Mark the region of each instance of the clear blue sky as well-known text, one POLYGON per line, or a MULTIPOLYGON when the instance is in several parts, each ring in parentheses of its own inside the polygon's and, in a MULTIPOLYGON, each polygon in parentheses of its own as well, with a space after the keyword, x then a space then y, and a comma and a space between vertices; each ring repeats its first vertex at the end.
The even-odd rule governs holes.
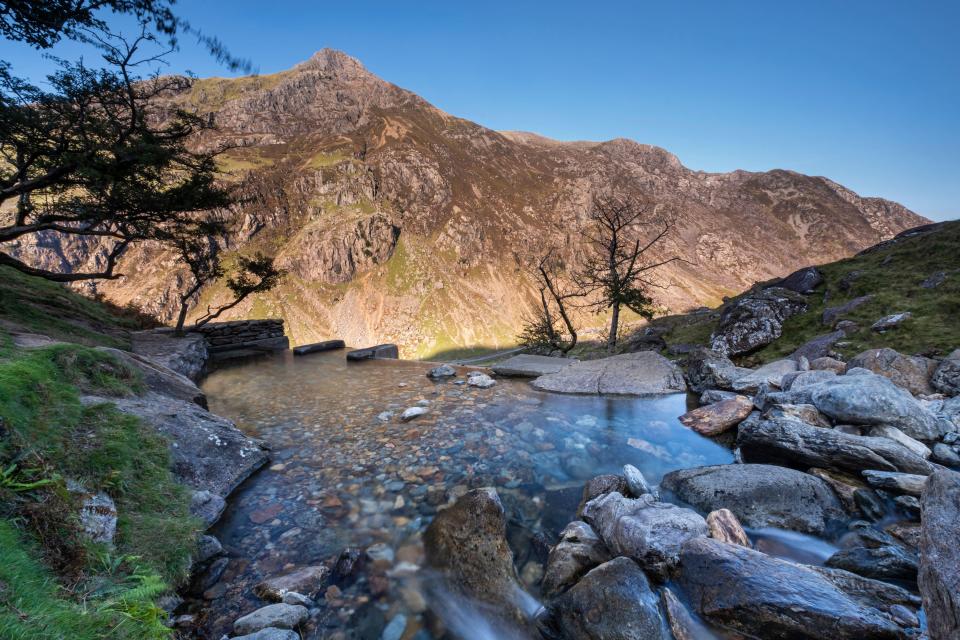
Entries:
MULTIPOLYGON (((817 0, 789 3, 764 1, 502 2, 366 1, 332 2, 179 0, 180 13, 196 25, 221 38, 235 54, 250 59, 261 74, 286 69, 324 47, 338 48, 360 59, 373 73, 419 94, 446 111, 496 129, 530 130, 559 139, 604 139, 626 137, 668 148, 687 166, 708 171, 790 169, 833 178, 861 193, 894 199, 931 219, 960 218, 960 1, 817 0)), ((172 60, 171 71, 191 70, 199 75, 228 75, 200 49, 187 43, 172 60)), ((16 47, 0 43, 0 52, 22 75, 39 75, 45 67, 16 47)))

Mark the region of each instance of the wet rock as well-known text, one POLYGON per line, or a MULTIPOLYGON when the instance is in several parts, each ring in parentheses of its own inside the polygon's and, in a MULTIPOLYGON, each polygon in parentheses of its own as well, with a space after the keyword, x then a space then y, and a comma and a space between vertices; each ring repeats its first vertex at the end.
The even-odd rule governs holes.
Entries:
POLYGON ((631 559, 620 557, 594 568, 577 583, 549 606, 551 620, 559 637, 568 640, 669 640, 669 635, 665 628, 658 607, 658 599, 642 570, 631 559))
POLYGON ((692 616, 688 610, 671 589, 664 587, 661 592, 661 603, 667 619, 670 630, 673 635, 674 640, 714 640, 716 636, 692 616))
POLYGON ((611 559, 607 548, 590 526, 583 521, 573 521, 561 533, 559 542, 549 553, 541 588, 542 595, 547 598, 555 597, 576 583, 582 576, 595 567, 611 559))
POLYGON ((938 443, 933 447, 932 457, 931 459, 936 463, 951 467, 956 467, 960 466, 960 455, 952 448, 948 445, 942 443, 938 443))
POLYGON ((341 583, 349 582, 357 578, 364 564, 364 555, 359 549, 353 548, 345 548, 338 556, 333 569, 333 578, 336 582, 341 583))
POLYGON ((728 304, 722 312, 717 328, 711 338, 711 348, 721 354, 730 355, 745 354, 771 343, 782 335, 782 325, 785 320, 807 309, 807 304, 802 295, 782 288, 771 288, 747 295, 728 304))
POLYGON ((843 317, 859 307, 873 300, 873 295, 867 295, 852 299, 845 303, 825 309, 822 315, 822 321, 823 325, 833 328, 843 317))
POLYGON ((194 492, 191 499, 190 512, 193 516, 200 519, 204 524, 206 529, 218 521, 226 507, 226 500, 219 495, 206 490, 194 492))
POLYGON ((236 620, 233 626, 234 632, 239 635, 252 634, 272 627, 279 629, 294 629, 306 620, 309 615, 308 611, 304 606, 281 604, 269 605, 261 608, 236 620))
POLYGON ((870 486, 895 493, 904 494, 915 496, 920 496, 927 480, 927 476, 913 474, 867 470, 862 473, 870 486))
POLYGON ((655 352, 643 351, 576 363, 556 373, 538 377, 531 383, 537 389, 562 393, 628 395, 651 395, 684 392, 686 388, 682 373, 677 365, 655 352))
POLYGON ((309 609, 316 607, 316 602, 311 598, 299 593, 290 591, 284 594, 281 600, 282 604, 297 605, 303 606, 309 609))
POLYGON ((937 361, 920 356, 907 356, 889 348, 867 350, 853 357, 848 363, 848 367, 858 367, 866 369, 889 379, 896 385, 907 390, 913 395, 930 394, 934 392, 931 382, 931 377, 936 369, 937 361))
POLYGON ((537 377, 556 373, 579 361, 571 358, 546 356, 527 354, 519 354, 493 366, 492 370, 499 376, 527 377, 537 377))
POLYGON ((881 580, 900 580, 915 581, 917 577, 918 561, 915 555, 898 546, 892 544, 873 548, 861 547, 850 549, 844 549, 831 556, 826 562, 826 566, 845 570, 869 578, 881 580))
POLYGON ((781 420, 760 420, 755 423, 740 425, 737 441, 744 461, 808 468, 814 467, 858 473, 865 470, 897 471, 927 475, 934 469, 931 464, 905 447, 889 439, 851 435, 834 430, 818 428, 795 421, 781 420))
POLYGON ((895 505, 905 514, 915 519, 919 518, 921 513, 921 505, 918 497, 907 495, 896 496, 894 500, 895 505))
POLYGON ((861 478, 842 472, 818 468, 810 468, 807 473, 823 480, 829 485, 840 500, 845 510, 852 514, 857 514, 860 510, 857 504, 856 495, 857 491, 865 489, 867 485, 861 478))
POLYGON ((747 547, 751 546, 750 540, 736 516, 729 509, 724 508, 710 512, 706 519, 709 531, 710 537, 731 544, 736 544, 747 547))
POLYGON ((209 535, 201 535, 198 540, 197 549, 194 560, 194 564, 202 564, 222 554, 223 550, 222 544, 216 537, 209 535))
POLYGON ((734 398, 698 408, 679 417, 680 422, 702 435, 709 436, 716 436, 739 424, 753 411, 753 401, 745 396, 739 395, 734 398))
POLYGON ((590 479, 584 486, 579 504, 577 508, 576 515, 581 518, 585 505, 596 498, 609 493, 617 492, 623 495, 627 495, 630 491, 629 486, 626 479, 622 476, 611 474, 604 474, 590 479))
POLYGON ((468 373, 467 379, 467 383, 469 386, 486 389, 495 385, 496 383, 489 375, 476 371, 468 373))
POLYGON ((632 497, 639 497, 645 494, 653 494, 654 492, 647 482, 641 471, 632 465, 627 464, 622 467, 623 477, 626 482, 629 492, 632 497))
POLYGON ((752 370, 736 366, 727 356, 712 350, 701 348, 691 353, 687 360, 687 373, 691 390, 698 392, 705 392, 709 390, 723 390, 732 391, 734 381, 745 376, 752 374, 752 370))
POLYGON ((254 587, 254 593, 263 600, 277 602, 282 601, 285 595, 290 592, 295 592, 314 598, 325 586, 331 574, 330 569, 324 565, 315 565, 301 568, 289 573, 269 578, 261 582, 254 587))
POLYGON ((232 640, 300 640, 300 635, 289 629, 267 628, 250 634, 239 636, 235 636, 232 640))
POLYGON ((445 364, 432 368, 428 371, 427 376, 433 379, 438 379, 456 376, 456 371, 454 367, 448 364, 445 364))
POLYGON ((957 396, 960 392, 960 349, 957 349, 944 358, 935 370, 931 378, 931 385, 939 392, 949 396, 957 396))
POLYGON ((887 425, 882 425, 871 427, 868 434, 872 437, 884 437, 899 443, 910 450, 917 455, 926 459, 931 457, 931 450, 927 446, 915 439, 908 436, 900 430, 895 427, 887 425))
POLYGON ((410 407, 404 410, 401 415, 401 420, 404 422, 408 422, 420 416, 424 415, 429 411, 424 407, 416 406, 414 407, 410 407))
POLYGON ((920 547, 921 553, 919 578, 918 582, 927 616, 928 631, 932 640, 943 640, 960 637, 960 546, 957 542, 960 538, 960 474, 947 470, 939 470, 929 478, 922 499, 922 521, 920 547))
POLYGON ((519 596, 522 592, 510 549, 506 537, 506 519, 504 510, 496 491, 491 488, 470 490, 450 507, 438 513, 424 535, 426 558, 428 565, 444 574, 451 588, 474 600, 496 607, 507 618, 522 622, 526 620, 525 614, 518 606, 519 596))
POLYGON ((871 326, 871 330, 878 332, 885 332, 897 328, 903 323, 912 318, 912 313, 908 312, 899 312, 884 317, 878 320, 871 326))
POLYGON ((740 464, 709 466, 675 471, 665 475, 661 487, 675 494, 682 501, 704 512, 727 508, 742 522, 750 527, 776 527, 820 536, 832 525, 846 519, 844 509, 829 485, 817 477, 784 467, 761 464, 740 464))
POLYGON ((792 273, 777 283, 775 286, 779 287, 802 294, 810 293, 824 281, 823 275, 817 267, 806 267, 792 273))
POLYGON ((847 364, 832 357, 819 357, 810 361, 810 370, 827 370, 832 371, 838 375, 841 375, 845 372, 847 364))
POLYGON ((686 540, 692 537, 708 535, 708 527, 703 517, 691 510, 667 503, 658 502, 649 494, 637 499, 626 498, 619 493, 610 493, 593 500, 586 505, 583 516, 584 520, 591 525, 614 555, 626 556, 635 560, 647 571, 664 579, 677 561, 680 548, 686 540))
POLYGON ((700 615, 717 625, 757 637, 790 640, 830 640, 899 639, 907 637, 906 631, 876 604, 870 604, 844 592, 822 574, 804 566, 777 559, 741 546, 728 544, 704 537, 688 540, 681 550, 679 583, 700 615))

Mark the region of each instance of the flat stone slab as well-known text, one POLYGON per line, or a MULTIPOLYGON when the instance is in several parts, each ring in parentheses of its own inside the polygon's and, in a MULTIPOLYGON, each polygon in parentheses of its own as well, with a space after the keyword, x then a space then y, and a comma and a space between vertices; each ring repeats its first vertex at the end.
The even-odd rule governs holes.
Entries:
POLYGON ((537 377, 556 373, 580 361, 576 359, 526 354, 519 354, 491 367, 497 375, 503 376, 526 377, 537 377))
POLYGON ((369 359, 399 359, 399 354, 398 347, 394 344, 384 344, 376 346, 354 350, 346 354, 347 361, 359 361, 369 359))
POLYGON ((305 355, 313 353, 322 352, 341 349, 345 348, 345 342, 342 340, 329 340, 321 342, 303 345, 296 347, 292 350, 295 356, 305 355))
POLYGON ((637 395, 655 395, 685 392, 687 388, 680 367, 655 352, 643 351, 594 360, 577 362, 556 373, 540 376, 531 382, 534 387, 541 390, 561 393, 580 394, 637 395))

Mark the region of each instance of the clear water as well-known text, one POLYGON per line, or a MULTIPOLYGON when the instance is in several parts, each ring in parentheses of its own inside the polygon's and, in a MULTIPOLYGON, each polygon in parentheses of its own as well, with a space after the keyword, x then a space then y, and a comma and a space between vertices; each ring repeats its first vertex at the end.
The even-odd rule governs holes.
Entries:
MULTIPOLYGON (((625 463, 636 465, 653 484, 673 469, 732 462, 731 451, 683 427, 676 418, 687 410, 685 394, 646 398, 609 398, 555 395, 535 391, 523 380, 500 379, 492 389, 476 389, 447 380, 435 383, 425 376, 428 364, 398 361, 371 361, 347 364, 342 351, 295 358, 288 353, 214 371, 203 384, 212 411, 233 419, 246 434, 266 440, 273 446, 273 463, 242 486, 215 532, 232 556, 222 579, 206 590, 203 602, 205 637, 220 638, 236 617, 263 605, 251 592, 258 580, 298 567, 329 561, 346 548, 375 548, 383 559, 369 563, 357 581, 320 595, 321 611, 305 638, 380 638, 384 625, 404 630, 403 638, 435 638, 434 616, 424 609, 428 596, 416 568, 423 562, 420 536, 438 507, 473 487, 495 486, 508 514, 510 540, 519 569, 534 599, 542 562, 542 536, 550 542, 574 514, 584 481, 600 473, 618 472, 625 463), (428 413, 404 424, 399 413, 419 403, 426 405, 428 413)), ((446 620, 448 626, 461 624, 477 638, 493 637, 461 611, 446 620)))

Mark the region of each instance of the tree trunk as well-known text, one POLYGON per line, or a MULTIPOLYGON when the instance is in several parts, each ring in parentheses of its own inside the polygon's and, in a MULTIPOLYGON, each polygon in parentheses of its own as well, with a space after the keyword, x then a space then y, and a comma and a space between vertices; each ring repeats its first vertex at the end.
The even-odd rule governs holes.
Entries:
POLYGON ((183 328, 188 310, 189 302, 189 298, 181 299, 181 306, 175 330, 175 336, 183 336, 183 328))
POLYGON ((620 304, 615 302, 612 306, 612 310, 611 321, 607 344, 608 353, 612 354, 615 349, 617 341, 618 326, 619 320, 620 304))

